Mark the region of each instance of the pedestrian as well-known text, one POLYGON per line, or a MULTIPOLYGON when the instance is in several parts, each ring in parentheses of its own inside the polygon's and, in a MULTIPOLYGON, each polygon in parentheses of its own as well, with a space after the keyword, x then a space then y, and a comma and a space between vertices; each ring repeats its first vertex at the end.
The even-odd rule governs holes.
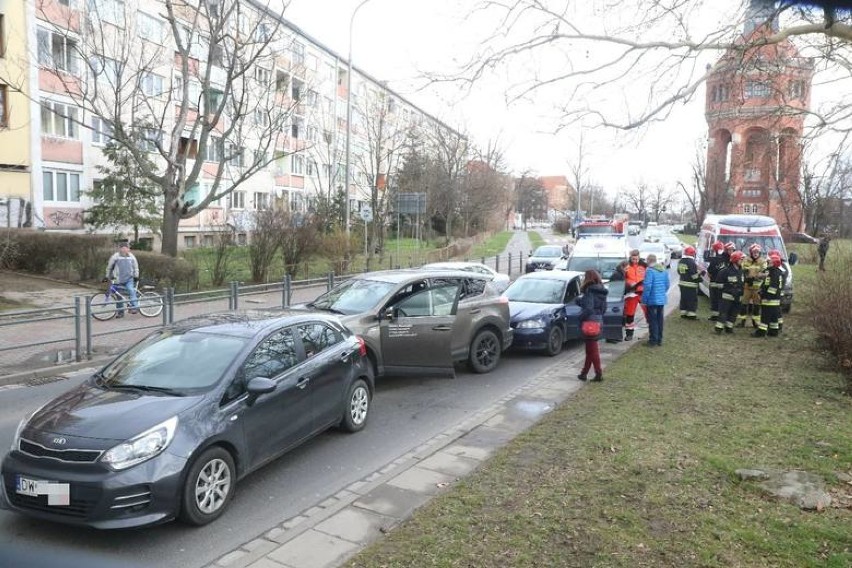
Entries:
POLYGON ((720 241, 716 241, 711 245, 712 253, 707 269, 709 281, 709 289, 710 309, 711 313, 709 320, 713 321, 717 320, 719 313, 719 302, 721 295, 721 284, 717 283, 717 277, 727 264, 728 256, 725 250, 725 245, 720 241))
POLYGON ((826 255, 829 249, 830 243, 830 236, 824 232, 818 244, 819 264, 818 270, 825 271, 824 263, 826 255))
POLYGON ((582 294, 574 302, 581 308, 580 323, 585 345, 585 359, 582 371, 578 376, 579 380, 586 381, 589 370, 594 367, 595 375, 592 381, 602 381, 603 379, 598 342, 601 336, 601 331, 603 323, 603 316, 606 310, 608 290, 602 283, 601 275, 594 269, 585 271, 584 279, 581 289, 582 294))
MULTIPOLYGON (((106 270, 104 282, 109 282, 114 278, 117 285, 124 288, 129 296, 130 304, 129 312, 133 314, 137 312, 138 307, 136 283, 139 277, 139 266, 136 258, 130 250, 128 241, 123 241, 119 243, 119 250, 110 257, 106 270)), ((118 301, 116 305, 117 314, 116 317, 120 318, 124 316, 124 302, 118 301)))
POLYGON ((768 255, 768 265, 765 277, 758 288, 761 300, 760 322, 753 334, 755 337, 778 336, 780 332, 781 306, 781 296, 785 282, 786 274, 783 268, 783 263, 780 253, 768 255))
POLYGON ((762 250, 759 244, 753 243, 748 249, 748 255, 742 262, 742 269, 744 280, 744 292, 736 327, 745 327, 747 320, 751 319, 752 326, 757 328, 760 317, 761 301, 759 293, 760 287, 765 275, 767 264, 766 260, 761 257, 762 250))
POLYGON ((680 301, 679 306, 680 314, 681 318, 697 320, 698 298, 698 291, 699 283, 704 274, 704 271, 699 271, 695 260, 696 250, 693 246, 687 246, 684 250, 683 255, 678 263, 677 270, 679 278, 680 301))
POLYGON ((630 252, 629 262, 625 270, 624 323, 625 321, 625 341, 632 340, 636 329, 635 316, 636 310, 640 303, 646 269, 646 264, 640 258, 639 249, 635 249, 630 252))
POLYGON ((667 294, 670 284, 669 275, 664 265, 656 263, 656 255, 649 254, 646 260, 648 265, 645 273, 644 286, 641 301, 647 308, 647 317, 649 325, 649 339, 646 345, 660 347, 662 343, 664 316, 664 310, 667 299, 667 294))
POLYGON ((722 284, 718 318, 715 325, 715 332, 720 335, 723 330, 727 333, 733 333, 734 321, 738 317, 744 285, 743 273, 740 265, 744 257, 743 253, 735 250, 730 256, 728 264, 716 280, 722 284))

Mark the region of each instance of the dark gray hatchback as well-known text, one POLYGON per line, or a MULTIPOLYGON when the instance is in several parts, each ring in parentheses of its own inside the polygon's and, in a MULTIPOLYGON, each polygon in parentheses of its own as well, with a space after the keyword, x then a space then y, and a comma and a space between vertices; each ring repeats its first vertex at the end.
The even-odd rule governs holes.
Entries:
POLYGON ((233 495, 237 480, 334 424, 353 432, 365 427, 375 382, 363 339, 355 336, 332 315, 300 311, 280 313, 235 312, 192 318, 158 331, 136 344, 78 387, 58 397, 20 421, 12 447, 2 463, 4 505, 16 511, 47 520, 105 528, 123 528, 159 523, 178 517, 189 524, 204 525, 221 515, 233 495))

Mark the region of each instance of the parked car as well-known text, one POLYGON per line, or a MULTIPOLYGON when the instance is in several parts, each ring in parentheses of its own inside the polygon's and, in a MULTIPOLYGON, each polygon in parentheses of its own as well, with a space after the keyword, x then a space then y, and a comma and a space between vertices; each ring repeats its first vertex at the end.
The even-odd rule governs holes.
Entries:
POLYGON ((375 384, 364 341, 350 332, 337 318, 324 313, 287 311, 276 313, 234 312, 195 317, 158 330, 127 350, 80 385, 44 405, 19 422, 11 450, 2 462, 2 492, 6 507, 39 519, 106 529, 134 527, 164 522, 177 517, 191 525, 204 525, 223 515, 240 478, 335 424, 352 433, 365 428, 375 384))
POLYGON ((678 259, 682 258, 683 252, 683 245, 679 238, 673 235, 666 235, 661 237, 660 241, 666 246, 670 253, 670 258, 674 258, 678 259))
POLYGON ((671 267, 671 256, 670 252, 662 242, 643 242, 639 248, 640 258, 644 261, 646 261, 649 254, 655 254, 658 264, 664 265, 667 269, 671 267))
POLYGON ((484 275, 490 278, 492 285, 496 291, 502 293, 509 285, 511 281, 509 276, 498 272, 485 264, 478 262, 452 261, 431 263, 422 266, 422 270, 462 270, 484 275))
POLYGON ((552 270, 556 262, 563 257, 563 251, 561 245, 542 245, 537 248, 527 260, 525 264, 525 273, 527 273, 544 270, 552 270))
POLYGON ((512 342, 508 303, 491 285, 487 276, 459 270, 442 270, 403 269, 366 273, 343 281, 304 307, 324 310, 340 315, 344 324, 364 339, 376 376, 389 374, 454 376, 454 361, 466 361, 475 373, 488 373, 498 365, 502 353, 512 342))
MULTIPOLYGON (((514 337, 512 347, 521 349, 541 351, 550 356, 555 356, 561 351, 566 340, 581 338, 580 327, 581 308, 574 303, 580 292, 584 273, 573 271, 553 271, 527 274, 520 277, 511 284, 504 294, 508 298, 514 337)), ((603 337, 616 342, 622 340, 622 326, 624 281, 609 282, 608 288, 607 309, 604 316, 603 337)))

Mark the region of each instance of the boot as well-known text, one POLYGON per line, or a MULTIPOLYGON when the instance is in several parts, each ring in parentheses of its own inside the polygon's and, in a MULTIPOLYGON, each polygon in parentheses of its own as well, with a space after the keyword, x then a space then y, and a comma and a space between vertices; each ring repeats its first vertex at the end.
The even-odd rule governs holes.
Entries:
POLYGON ((758 328, 751 335, 754 337, 763 337, 767 336, 765 331, 758 328))
POLYGON ((629 341, 633 339, 634 334, 634 330, 630 329, 627 329, 625 335, 625 341, 629 341))
POLYGON ((754 328, 758 328, 758 324, 759 325, 757 320, 752 319, 752 327, 754 328))
POLYGON ((745 318, 742 318, 737 321, 736 327, 744 328, 745 326, 745 318))
POLYGON ((577 379, 581 381, 587 381, 587 377, 586 374, 582 374, 577 375, 577 379))
POLYGON ((721 335, 723 331, 723 328, 719 327, 715 327, 714 330, 717 335, 721 335))
POLYGON ((594 382, 599 382, 603 381, 603 375, 601 374, 596 374, 593 379, 590 379, 594 382))
POLYGON ((733 327, 725 327, 724 329, 725 333, 729 334, 733 334, 734 332, 733 327))

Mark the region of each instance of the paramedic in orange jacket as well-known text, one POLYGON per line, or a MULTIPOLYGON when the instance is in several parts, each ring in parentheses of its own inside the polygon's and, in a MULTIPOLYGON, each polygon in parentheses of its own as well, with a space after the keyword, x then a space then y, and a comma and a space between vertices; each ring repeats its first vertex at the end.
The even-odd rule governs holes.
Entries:
POLYGON ((636 328, 635 319, 635 313, 643 292, 643 283, 645 275, 646 265, 640 258, 639 251, 635 249, 631 251, 629 262, 625 270, 624 325, 626 331, 624 340, 628 341, 632 339, 636 328))

